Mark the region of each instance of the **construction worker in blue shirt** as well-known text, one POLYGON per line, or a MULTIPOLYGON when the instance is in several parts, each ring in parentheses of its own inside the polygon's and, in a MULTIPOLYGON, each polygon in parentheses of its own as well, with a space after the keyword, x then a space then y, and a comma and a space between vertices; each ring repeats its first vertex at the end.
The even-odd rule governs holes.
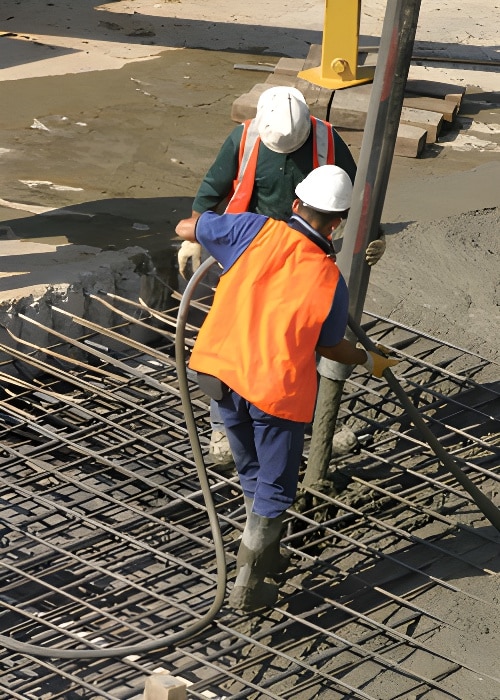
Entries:
MULTIPOLYGON (((203 179, 193 202, 192 217, 196 218, 206 211, 224 208, 227 213, 251 212, 260 213, 278 220, 287 221, 290 216, 297 186, 309 172, 321 165, 334 164, 343 169, 354 183, 356 165, 348 147, 330 123, 312 117, 301 91, 291 87, 275 86, 263 92, 259 99, 255 118, 235 128, 223 144, 214 162, 203 179)), ((210 442, 209 453, 213 461, 220 464, 232 463, 232 457, 224 428, 216 407, 212 401, 211 408, 212 435, 210 442)), ((194 271, 201 262, 201 245, 186 240, 180 247, 178 257, 180 273, 184 276, 189 263, 194 271)), ((367 262, 371 265, 379 260, 385 249, 384 235, 370 244, 366 251, 367 262)))
POLYGON ((358 348, 344 337, 348 312, 348 293, 346 284, 336 265, 330 238, 349 208, 352 194, 352 184, 347 174, 337 166, 328 164, 313 170, 297 187, 290 218, 287 223, 254 213, 232 215, 209 212, 179 222, 176 231, 181 238, 202 244, 223 268, 212 306, 196 340, 189 363, 191 369, 220 383, 214 394, 224 423, 245 499, 247 518, 237 558, 237 575, 229 600, 233 608, 248 611, 275 604, 278 593, 277 585, 264 580, 286 569, 287 559, 280 554, 279 544, 285 513, 295 499, 306 425, 312 418, 316 396, 316 353, 343 364, 360 364, 377 376, 397 361, 358 348))

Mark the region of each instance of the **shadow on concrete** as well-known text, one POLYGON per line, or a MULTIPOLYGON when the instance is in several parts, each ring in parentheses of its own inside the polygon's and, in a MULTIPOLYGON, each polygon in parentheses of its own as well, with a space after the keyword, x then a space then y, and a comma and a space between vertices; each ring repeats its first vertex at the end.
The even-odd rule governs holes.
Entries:
POLYGON ((95 257, 99 251, 118 251, 135 246, 142 248, 150 255, 159 279, 170 286, 177 287, 177 251, 181 241, 175 234, 175 225, 181 219, 190 215, 192 199, 188 197, 174 198, 165 197, 139 199, 125 198, 99 200, 53 210, 46 213, 0 221, 0 241, 5 241, 10 253, 4 257, 3 272, 8 275, 0 279, 0 292, 23 289, 36 284, 47 285, 66 283, 73 280, 77 274, 86 273, 86 267, 95 266, 95 257), (37 243, 56 247, 46 251, 40 250, 37 243))
MULTIPOLYGON (((56 14, 58 8, 48 3, 41 12, 27 20, 14 14, 3 21, 3 29, 21 37, 39 34, 44 26, 50 27, 50 35, 141 45, 156 45, 171 48, 195 48, 216 51, 227 51, 261 54, 271 54, 306 58, 310 44, 322 42, 322 31, 282 26, 271 26, 193 19, 185 16, 165 17, 135 13, 129 14, 97 9, 100 3, 95 1, 64 9, 64 19, 56 14), (56 26, 58 22, 64 26, 56 26)), ((494 62, 498 57, 498 46, 478 46, 441 42, 415 42, 415 60, 426 60, 433 55, 440 60, 466 60, 460 67, 465 71, 488 70, 488 61, 494 62), (466 63, 472 59, 478 63, 466 63)), ((378 48, 380 38, 360 34, 358 46, 378 48)), ((12 65, 13 56, 6 58, 6 52, 1 51, 0 68, 12 65)), ((492 64, 491 70, 499 70, 492 64)), ((318 23, 322 21, 322 17, 318 17, 318 23)))
POLYGON ((38 61, 56 58, 74 53, 78 53, 78 49, 73 49, 45 44, 34 40, 19 38, 12 36, 4 36, 0 38, 0 69, 5 69, 29 63, 34 63, 38 61))
MULTIPOLYGON (((194 19, 187 17, 163 17, 136 13, 128 14, 96 9, 98 2, 90 2, 81 7, 65 8, 64 20, 56 14, 57 8, 47 6, 40 22, 40 14, 30 19, 11 17, 4 21, 3 30, 12 33, 13 38, 29 39, 31 35, 41 35, 44 26, 50 27, 50 35, 115 43, 128 43, 132 45, 155 45, 168 48, 200 48, 217 51, 233 51, 238 52, 305 57, 311 43, 321 43, 321 31, 285 27, 275 27, 252 24, 240 24, 194 19)), ((5 62, 3 50, 0 68, 16 64, 5 62)))
POLYGON ((174 229, 179 220, 191 214, 192 197, 165 197, 131 198, 124 197, 84 202, 29 216, 6 218, 0 221, 0 225, 10 227, 17 238, 27 240, 45 239, 37 242, 49 243, 53 242, 97 246, 103 248, 122 248, 132 245, 142 245, 151 251, 164 249, 175 236, 174 229))

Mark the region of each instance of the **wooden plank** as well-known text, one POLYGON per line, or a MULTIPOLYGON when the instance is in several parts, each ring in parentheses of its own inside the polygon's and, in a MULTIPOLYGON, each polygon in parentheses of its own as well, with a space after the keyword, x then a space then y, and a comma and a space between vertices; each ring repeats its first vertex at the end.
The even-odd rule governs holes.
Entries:
MULTIPOLYGON (((362 122, 363 127, 362 113, 367 114, 370 101, 372 87, 370 83, 354 87, 336 91, 332 103, 330 114, 332 121, 342 126, 348 126, 352 128, 362 122), (348 110, 354 111, 353 118, 349 120, 348 110), (336 117, 331 117, 334 109, 336 117), (344 121, 336 121, 337 118, 344 121)), ((440 114, 445 121, 452 122, 458 110, 457 104, 440 98, 415 96, 413 97, 404 97, 403 106, 412 109, 419 109, 440 114)))
POLYGON ((275 71, 266 78, 266 83, 268 87, 277 86, 284 85, 282 86, 297 87, 297 77, 292 75, 286 74, 278 74, 277 75, 275 71))
POLYGON ((457 106, 457 112, 460 108, 463 96, 463 95, 458 93, 456 94, 447 94, 444 99, 453 103, 457 106))
POLYGON ((426 143, 433 143, 436 141, 442 126, 443 118, 440 113, 406 107, 403 107, 401 111, 400 123, 417 126, 427 131, 426 143))
POLYGON ((166 673, 155 673, 147 678, 144 691, 144 700, 186 700, 186 684, 178 678, 166 673))
MULTIPOLYGON (((404 105, 401 113, 400 126, 416 127, 418 131, 401 130, 397 144, 396 153, 402 155, 411 155, 416 158, 422 151, 421 137, 424 130, 426 141, 431 142, 435 141, 441 127, 443 119, 442 112, 420 109, 404 105), (413 137, 414 145, 409 145, 413 137)), ((372 88, 371 84, 365 84, 335 92, 330 109, 330 120, 335 126, 353 129, 364 129, 370 102, 372 88)), ((450 106, 444 107, 444 100, 439 100, 439 106, 449 110, 450 106)))
POLYGON ((372 88, 371 84, 364 84, 353 87, 335 91, 330 108, 330 121, 336 126, 354 129, 364 129, 372 88))
MULTIPOLYGON (((426 131, 420 128, 408 125, 400 124, 398 128, 394 151, 394 156, 409 157, 419 157, 425 148, 426 138, 426 131)), ((363 131, 338 128, 340 135, 343 139, 350 149, 360 149, 362 143, 363 131)))
POLYGON ((243 70, 259 72, 272 73, 274 72, 274 66, 269 66, 262 64, 234 64, 233 68, 239 70, 243 70))
POLYGON ((426 144, 427 132, 423 129, 419 127, 405 124, 399 124, 394 153, 396 155, 407 157, 419 157, 422 153, 426 144))
POLYGON ((449 96, 463 96, 466 91, 466 87, 450 83, 420 79, 411 78, 411 70, 410 68, 409 76, 405 86, 405 93, 411 94, 438 98, 445 99, 449 96))
POLYGON ((403 106, 417 109, 421 109, 440 113, 445 121, 452 122, 456 115, 458 108, 456 104, 444 99, 421 96, 404 97, 403 106))
MULTIPOLYGON (((372 84, 364 84, 342 90, 337 90, 332 101, 330 116, 334 124, 352 128, 359 127, 363 128, 369 106, 372 84), (348 112, 352 112, 351 117, 348 112)), ((451 122, 458 111, 457 105, 452 102, 443 99, 419 96, 404 97, 403 107, 439 113, 445 121, 451 122)))
POLYGON ((275 67, 274 72, 277 75, 288 75, 296 77, 299 71, 303 70, 304 66, 305 60, 300 58, 298 59, 285 57, 281 57, 275 67))
POLYGON ((367 111, 360 107, 354 106, 350 108, 347 106, 341 106, 334 104, 335 100, 335 96, 330 111, 330 122, 336 127, 341 127, 356 130, 363 130, 366 122, 367 111))

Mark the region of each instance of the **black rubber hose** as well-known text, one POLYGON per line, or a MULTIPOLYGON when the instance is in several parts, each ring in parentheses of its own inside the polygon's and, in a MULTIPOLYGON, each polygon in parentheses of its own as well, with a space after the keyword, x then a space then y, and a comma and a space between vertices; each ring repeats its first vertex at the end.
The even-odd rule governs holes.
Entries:
MULTIPOLYGON (((494 527, 500 531, 500 511, 464 473, 456 462, 446 451, 429 428, 416 408, 409 399, 403 388, 390 369, 386 368, 383 372, 383 376, 396 396, 397 396, 406 412, 429 446, 442 463, 469 494, 477 506, 494 527)), ((377 351, 376 347, 359 324, 349 315, 349 326, 366 350, 377 351)))
POLYGON ((188 433, 214 539, 217 570, 217 586, 213 602, 206 614, 186 629, 171 635, 137 645, 120 647, 109 647, 105 649, 54 649, 17 641, 8 636, 0 635, 0 645, 12 651, 37 657, 43 657, 69 659, 94 659, 123 657, 131 655, 141 656, 150 652, 173 646, 192 637, 210 625, 223 604, 226 590, 226 564, 223 540, 202 454, 191 401, 186 367, 185 346, 185 328, 191 299, 196 286, 215 262, 214 258, 210 258, 203 263, 190 280, 182 297, 178 314, 175 341, 176 364, 182 405, 186 422, 188 433))

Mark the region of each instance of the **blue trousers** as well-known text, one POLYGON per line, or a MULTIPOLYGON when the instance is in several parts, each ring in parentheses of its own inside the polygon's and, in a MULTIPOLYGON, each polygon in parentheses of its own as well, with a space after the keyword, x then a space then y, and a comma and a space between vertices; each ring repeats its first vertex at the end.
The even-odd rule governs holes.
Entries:
POLYGON ((270 518, 278 517, 293 504, 297 488, 299 471, 303 450, 305 424, 275 417, 262 411, 231 390, 217 404, 225 426, 230 446, 238 473, 242 489, 246 497, 254 499, 253 511, 259 515, 270 518))
POLYGON ((220 413, 218 402, 211 398, 210 403, 210 418, 211 426, 213 431, 217 431, 226 432, 222 417, 220 413))

